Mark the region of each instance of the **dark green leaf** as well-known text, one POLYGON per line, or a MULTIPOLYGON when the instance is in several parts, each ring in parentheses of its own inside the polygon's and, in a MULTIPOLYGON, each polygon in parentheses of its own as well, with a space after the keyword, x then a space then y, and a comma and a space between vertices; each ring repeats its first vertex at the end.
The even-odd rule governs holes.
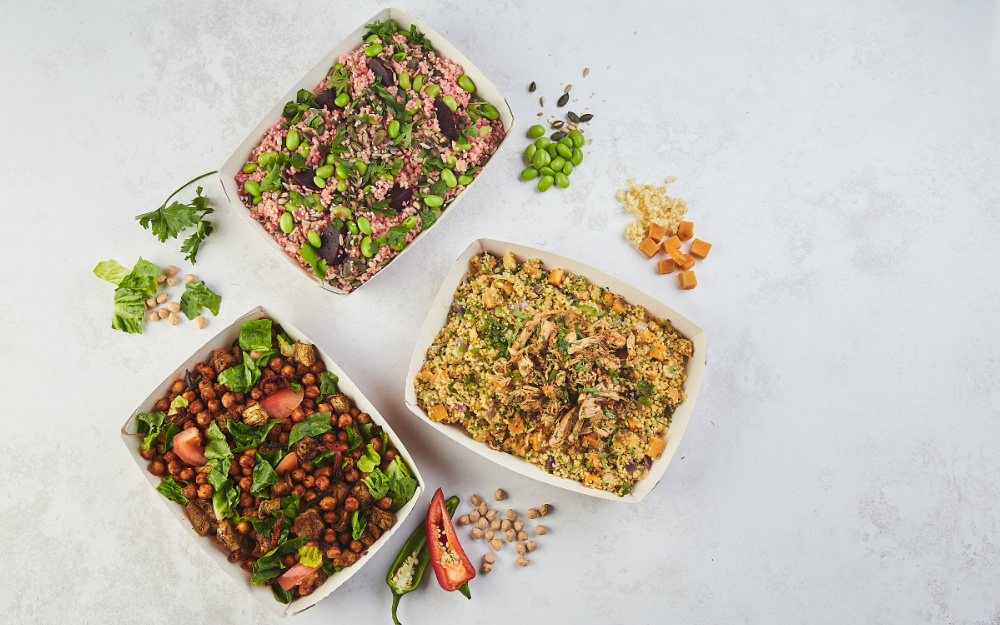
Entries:
POLYGON ((297 424, 290 433, 288 441, 289 448, 295 443, 304 438, 308 437, 317 436, 331 430, 331 424, 330 422, 331 412, 319 412, 309 416, 302 422, 297 424))
POLYGON ((226 369, 219 374, 218 379, 219 383, 227 387, 234 392, 245 393, 249 391, 252 385, 249 380, 247 371, 243 364, 239 364, 226 369))
POLYGON ((397 455, 386 471, 386 475, 389 483, 389 488, 393 499, 392 510, 397 510, 413 497, 418 483, 416 479, 411 476, 409 471, 401 457, 397 455))
POLYGON ((337 393, 337 384, 340 378, 330 371, 325 371, 319 374, 320 387, 319 389, 322 396, 337 393))
POLYGON ((351 520, 352 524, 352 536, 353 540, 359 540, 367 525, 367 521, 370 511, 368 510, 363 511, 359 510, 355 510, 352 514, 351 520))
POLYGON ((270 587, 275 600, 282 604, 286 605, 290 603, 293 597, 293 590, 285 590, 278 584, 272 584, 270 587))
POLYGON ((206 457, 211 465, 222 471, 223 476, 227 475, 234 455, 229 445, 225 436, 222 432, 217 423, 213 420, 206 430, 206 434, 209 440, 204 452, 206 457))
POLYGON ((179 232, 190 226, 195 225, 200 219, 198 211, 194 208, 175 201, 169 206, 159 208, 153 211, 135 216, 144 229, 150 229, 160 242, 165 242, 168 237, 176 238, 179 232))
POLYGON ((203 281, 194 281, 186 284, 185 290, 181 297, 180 304, 181 312, 189 319, 193 319, 199 316, 200 308, 204 307, 208 309, 212 312, 213 316, 217 316, 221 302, 221 297, 206 286, 203 281))
POLYGON ((182 505, 186 505, 189 501, 187 497, 183 493, 182 488, 176 482, 171 475, 167 475, 156 489, 167 498, 182 505))
POLYGON ((251 495, 259 497, 267 497, 267 489, 278 481, 278 476, 273 467, 262 456, 256 455, 255 464, 252 475, 253 480, 250 491, 251 495))
POLYGON ((349 451, 352 451, 357 448, 364 443, 362 437, 355 431, 353 427, 349 426, 345 428, 348 437, 349 451))
POLYGON ((253 426, 227 419, 227 429, 233 441, 233 453, 239 453, 249 449, 258 447, 265 439, 270 430, 282 421, 275 419, 271 419, 265 424, 258 426, 253 426))
POLYGON ((420 215, 422 226, 422 230, 425 230, 429 228, 436 222, 440 215, 437 209, 428 207, 421 210, 420 215))
POLYGON ((377 500, 386 496, 390 488, 390 481, 386 474, 376 467, 364 481, 367 486, 372 497, 377 500))
POLYGON ((189 261, 193 264, 196 264, 196 256, 200 248, 201 243, 213 232, 213 226, 208 220, 200 220, 195 232, 186 238, 181 247, 181 252, 185 254, 185 259, 189 261))

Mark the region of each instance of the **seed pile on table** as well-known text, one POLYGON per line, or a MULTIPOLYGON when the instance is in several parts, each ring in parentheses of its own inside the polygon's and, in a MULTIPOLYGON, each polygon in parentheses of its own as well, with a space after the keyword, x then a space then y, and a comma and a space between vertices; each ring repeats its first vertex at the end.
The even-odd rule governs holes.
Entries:
MULTIPOLYGON (((491 509, 485 500, 477 494, 472 494, 469 501, 472 508, 469 513, 461 515, 458 520, 460 525, 473 525, 471 535, 476 539, 485 539, 494 552, 500 552, 505 542, 513 544, 516 555, 515 563, 523 567, 531 563, 526 554, 534 552, 538 547, 537 543, 530 538, 529 529, 516 510, 508 508, 501 519, 499 509, 491 509)), ((529 519, 535 519, 549 514, 552 510, 551 504, 544 504, 536 508, 529 508, 524 515, 529 519)), ((488 551, 483 557, 481 569, 483 574, 491 572, 496 560, 494 553, 488 551)), ((534 528, 535 536, 548 534, 548 527, 539 523, 534 528)), ((506 493, 501 489, 497 489, 494 494, 494 500, 498 502, 506 499, 506 493)))
MULTIPOLYGON (((545 125, 539 124, 532 125, 528 130, 528 137, 535 141, 525 149, 524 157, 527 167, 519 174, 523 180, 528 181, 538 178, 537 188, 541 192, 546 191, 554 185, 561 188, 570 187, 570 176, 583 160, 582 147, 589 142, 584 138, 582 124, 588 124, 593 118, 593 114, 587 113, 580 115, 573 111, 568 111, 564 120, 553 117, 547 120, 553 131, 547 138, 545 125)), ((557 101, 557 106, 561 108, 568 104, 573 84, 567 84, 557 101)), ((529 86, 529 91, 534 92, 538 86, 533 81, 529 86)), ((540 106, 545 106, 546 98, 542 95, 539 100, 540 106)), ((589 75, 589 68, 585 68, 583 75, 589 75)), ((537 116, 544 116, 541 111, 537 116)))

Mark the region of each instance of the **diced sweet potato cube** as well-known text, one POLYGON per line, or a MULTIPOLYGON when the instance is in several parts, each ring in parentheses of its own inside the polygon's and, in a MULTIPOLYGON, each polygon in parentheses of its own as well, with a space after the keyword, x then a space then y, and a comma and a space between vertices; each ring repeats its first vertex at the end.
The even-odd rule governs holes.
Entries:
POLYGON ((612 293, 605 291, 602 295, 601 300, 605 307, 611 307, 615 303, 616 299, 612 293))
POLYGON ((680 268, 684 271, 690 271, 694 267, 696 260, 691 256, 685 254, 679 264, 680 268))
POLYGON ((557 286, 561 284, 565 274, 564 270, 560 269, 554 269, 549 273, 548 280, 548 284, 557 286))
POLYGON ((525 264, 522 269, 524 273, 528 274, 529 275, 533 275, 537 272, 537 268, 533 265, 527 264, 525 264))
POLYGON ((525 428, 523 420, 519 416, 511 419, 508 425, 508 430, 511 435, 516 435, 524 432, 525 428))
POLYGON ((670 258, 658 261, 657 268, 660 275, 672 273, 675 269, 676 264, 674 260, 670 258))
POLYGON ((600 440, 597 435, 593 433, 589 433, 581 437, 581 442, 584 447, 595 448, 599 446, 600 440))
POLYGON ((697 285, 696 277, 694 271, 682 271, 678 276, 680 287, 681 289, 686 290, 694 289, 697 285))
POLYGON ((693 222, 685 221, 681 221, 678 226, 677 231, 677 235, 680 240, 685 241, 690 240, 693 236, 693 222))
POLYGON ((432 381, 433 375, 429 370, 425 369, 421 369, 417 377, 422 381, 426 383, 432 381))
POLYGON ((673 261, 679 266, 683 266, 685 256, 679 249, 671 248, 666 248, 665 250, 670 256, 673 261))
POLYGON ((643 453, 653 459, 658 459, 662 454, 667 444, 662 439, 656 438, 650 439, 643 453))
POLYGON ((662 242, 663 247, 666 252, 668 248, 681 249, 681 242, 677 235, 673 235, 662 242))
POLYGON ((664 361, 667 357, 667 349, 665 345, 661 344, 656 344, 650 351, 650 357, 657 360, 664 361))
POLYGON ((638 336, 638 342, 641 344, 646 344, 651 342, 655 338, 655 334, 648 330, 642 330, 638 336))
POLYGON ((539 451, 546 445, 548 438, 542 431, 537 431, 532 433, 529 437, 529 439, 531 446, 534 451, 539 451))
POLYGON ((666 234, 666 227, 656 223, 652 223, 650 226, 648 236, 652 239, 657 242, 661 241, 666 234))
POLYGON ((689 253, 693 256, 704 259, 708 254, 712 246, 712 245, 700 239, 694 239, 690 246, 689 253))
POLYGON ((612 311, 620 314, 626 311, 623 301, 620 298, 616 300, 611 308, 612 311))
POLYGON ((667 396, 670 401, 675 402, 679 399, 679 391, 675 388, 671 388, 666 392, 667 396))
POLYGON ((591 474, 586 474, 583 480, 583 485, 588 487, 595 488, 599 487, 601 480, 598 476, 591 474))
POLYGON ((488 308, 492 308, 499 304, 501 300, 497 289, 492 287, 485 289, 482 295, 482 303, 488 308))
POLYGON ((444 419, 448 415, 448 411, 446 407, 442 404, 438 404, 430 408, 429 414, 430 418, 435 421, 440 421, 444 419))
POLYGON ((658 243, 652 237, 647 237, 639 246, 639 250, 647 256, 647 258, 652 258, 656 254, 659 249, 658 243))

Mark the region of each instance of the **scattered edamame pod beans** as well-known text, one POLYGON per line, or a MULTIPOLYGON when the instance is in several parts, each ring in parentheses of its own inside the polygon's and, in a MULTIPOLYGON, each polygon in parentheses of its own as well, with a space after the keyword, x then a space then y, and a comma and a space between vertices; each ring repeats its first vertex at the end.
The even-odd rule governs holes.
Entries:
POLYGON ((368 166, 362 159, 356 159, 354 163, 355 168, 361 176, 365 176, 368 170, 368 166))
POLYGON ((247 180, 244 184, 244 189, 252 196, 259 196, 260 192, 259 183, 255 181, 251 180, 247 180))
POLYGON ((446 95, 441 98, 442 101, 447 107, 453 113, 457 111, 457 101, 451 95, 446 95))
POLYGON ((365 50, 365 54, 369 57, 373 57, 377 55, 382 52, 382 45, 378 43, 374 43, 365 50))
POLYGON ((317 175, 317 176, 314 177, 313 181, 315 185, 321 189, 327 188, 326 187, 326 181, 322 178, 317 175))
POLYGON ((431 83, 426 86, 425 92, 428 96, 433 98, 440 94, 441 89, 439 85, 431 83))
POLYGON ((499 113, 496 108, 488 103, 486 103, 481 109, 484 116, 488 119, 492 121, 498 119, 499 113))
POLYGON ((553 176, 544 176, 539 179, 539 181, 537 185, 538 191, 543 192, 547 191, 552 185, 554 181, 553 176))
POLYGON ((369 236, 365 236, 362 240, 359 245, 360 250, 362 254, 365 258, 369 258, 373 256, 374 252, 372 249, 372 241, 369 236))
POLYGON ((258 205, 262 200, 262 196, 253 196, 252 203, 254 205, 258 205))
POLYGON ((292 129, 287 132, 285 144, 288 150, 293 151, 299 147, 300 143, 300 137, 298 131, 292 129))
POLYGON ((409 73, 403 70, 397 77, 397 81, 400 87, 404 89, 409 89, 411 85, 411 81, 409 73))
POLYGON ((353 221, 347 221, 346 225, 351 234, 355 234, 355 235, 359 233, 359 226, 353 221))
POLYGON ((472 183, 474 179, 472 176, 464 175, 460 175, 457 179, 458 184, 466 186, 472 183))
POLYGON ((400 123, 397 119, 389 123, 388 132, 389 137, 394 139, 398 137, 400 130, 400 123))
POLYGON ((259 155, 257 160, 260 166, 266 166, 272 162, 277 155, 276 151, 269 151, 263 153, 259 155))
POLYGON ((331 154, 327 155, 325 162, 326 165, 335 165, 336 163, 336 155, 331 153, 331 154))
POLYGON ((571 161, 567 161, 563 167, 563 173, 567 175, 568 176, 572 174, 574 167, 573 163, 571 161))
POLYGON ((321 178, 325 180, 333 175, 334 171, 334 167, 331 165, 325 165, 316 169, 316 176, 321 178))
POLYGON ((475 85, 473 81, 466 75, 462 75, 458 81, 459 86, 464 90, 471 93, 475 90, 475 85))
POLYGON ((542 137, 545 133, 545 128, 541 125, 536 125, 529 126, 528 132, 528 136, 532 138, 537 138, 542 137))
POLYGON ((441 178, 445 181, 447 188, 453 188, 457 186, 458 182, 453 172, 449 169, 444 169, 441 173, 441 178))
POLYGON ((424 77, 418 74, 413 80, 412 86, 414 91, 419 93, 423 87, 424 81, 424 77))
POLYGON ((572 149, 561 143, 560 143, 555 146, 557 154, 565 159, 572 159, 572 149))
POLYGON ((257 163, 249 162, 245 164, 242 171, 247 174, 252 173, 256 170, 258 166, 257 163))
POLYGON ((411 229, 417 225, 418 219, 417 215, 411 215, 405 219, 402 223, 403 226, 411 229))
POLYGON ((526 162, 530 164, 532 162, 535 155, 537 151, 537 147, 533 143, 528 145, 525 151, 524 156, 526 162))
POLYGON ((437 195, 429 194, 424 197, 423 201, 426 206, 434 208, 439 207, 443 205, 443 198, 437 195))
POLYGON ((294 220, 292 214, 288 212, 284 212, 280 218, 279 223, 280 229, 286 234, 291 232, 294 228, 294 220))
POLYGON ((336 175, 338 179, 345 180, 349 177, 346 169, 342 164, 338 164, 335 169, 336 175))
POLYGON ((571 139, 567 136, 562 138, 558 141, 558 143, 566 146, 572 149, 574 147, 573 144, 572 139, 571 139))
POLYGON ((334 99, 335 106, 342 108, 346 107, 350 102, 350 96, 346 93, 341 93, 334 99))
POLYGON ((556 172, 554 179, 556 185, 561 188, 566 188, 570 185, 570 181, 568 177, 562 172, 556 172))
POLYGON ((372 234, 370 222, 367 218, 363 216, 359 216, 356 221, 359 229, 363 234, 368 235, 372 234))
POLYGON ((535 144, 539 149, 545 149, 551 145, 551 140, 547 137, 542 136, 536 139, 535 144))
POLYGON ((578 166, 582 163, 583 159, 583 155, 582 151, 578 148, 574 148, 572 152, 571 161, 574 166, 578 166))
POLYGON ((307 234, 307 239, 311 245, 317 248, 321 247, 322 243, 320 236, 316 231, 310 230, 307 234))
POLYGON ((338 192, 342 193, 346 191, 347 189, 347 185, 346 180, 341 179, 339 180, 338 180, 336 188, 338 192))
POLYGON ((547 176, 555 176, 555 170, 549 166, 542 166, 538 171, 540 175, 547 176))
POLYGON ((572 141, 574 146, 578 148, 582 147, 585 143, 584 135, 580 130, 575 129, 570 131, 569 137, 572 141))
POLYGON ((561 156, 556 156, 558 157, 553 158, 549 166, 554 170, 561 171, 566 163, 566 159, 561 156))
POLYGON ((548 153, 543 150, 538 150, 535 154, 531 164, 537 169, 544 166, 548 165, 551 161, 548 153))
POLYGON ((520 176, 523 180, 531 180, 535 178, 539 175, 539 171, 533 167, 528 167, 523 169, 520 176))

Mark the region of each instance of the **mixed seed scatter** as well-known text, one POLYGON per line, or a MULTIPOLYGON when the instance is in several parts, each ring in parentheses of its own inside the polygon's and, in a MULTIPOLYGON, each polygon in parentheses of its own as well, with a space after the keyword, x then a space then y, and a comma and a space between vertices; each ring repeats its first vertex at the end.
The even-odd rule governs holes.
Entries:
POLYGON ((536 258, 521 263, 509 252, 501 258, 483 252, 472 259, 467 280, 459 286, 446 322, 432 344, 414 383, 419 406, 435 421, 461 426, 476 440, 522 458, 556 476, 579 481, 585 485, 623 495, 647 475, 652 463, 666 449, 663 439, 675 409, 684 400, 685 362, 693 354, 693 344, 674 329, 669 320, 652 317, 644 307, 627 304, 620 296, 588 282, 584 277, 556 268, 547 271, 536 258))
MULTIPOLYGON (((547 129, 541 124, 532 125, 528 130, 528 137, 534 141, 526 147, 524 154, 524 160, 527 167, 519 174, 522 180, 529 181, 538 178, 537 189, 543 193, 554 185, 560 188, 570 187, 570 176, 583 160, 582 148, 588 142, 584 139, 582 124, 588 124, 593 118, 593 114, 587 113, 579 115, 573 111, 568 111, 565 120, 552 117, 548 122, 554 131, 546 138, 547 129)), ((568 103, 573 85, 567 84, 557 102, 557 107, 563 107, 568 103)), ((533 81, 529 86, 529 91, 534 92, 538 86, 533 81)), ((538 103, 544 107, 546 103, 545 97, 541 96, 538 103)), ((589 73, 589 68, 584 70, 584 77, 589 73)))
POLYGON ((357 288, 387 264, 422 231, 430 227, 447 207, 475 178, 503 140, 504 132, 497 109, 477 95, 475 84, 459 65, 438 55, 429 42, 415 27, 404 31, 392 20, 370 24, 364 45, 341 57, 314 91, 300 90, 295 101, 286 104, 282 120, 268 131, 236 178, 240 196, 252 215, 271 233, 286 253, 326 283, 348 292, 357 288))
POLYGON ((395 524, 396 513, 414 494, 417 483, 384 431, 337 389, 337 376, 329 372, 314 346, 293 341, 266 318, 243 324, 238 342, 231 347, 216 350, 170 387, 168 394, 156 402, 154 412, 138 414, 142 457, 149 460, 148 471, 163 478, 157 491, 185 507, 188 518, 198 534, 214 536, 233 562, 239 562, 255 584, 270 586, 276 599, 283 603, 311 593, 337 571, 354 564, 378 538, 395 524))

